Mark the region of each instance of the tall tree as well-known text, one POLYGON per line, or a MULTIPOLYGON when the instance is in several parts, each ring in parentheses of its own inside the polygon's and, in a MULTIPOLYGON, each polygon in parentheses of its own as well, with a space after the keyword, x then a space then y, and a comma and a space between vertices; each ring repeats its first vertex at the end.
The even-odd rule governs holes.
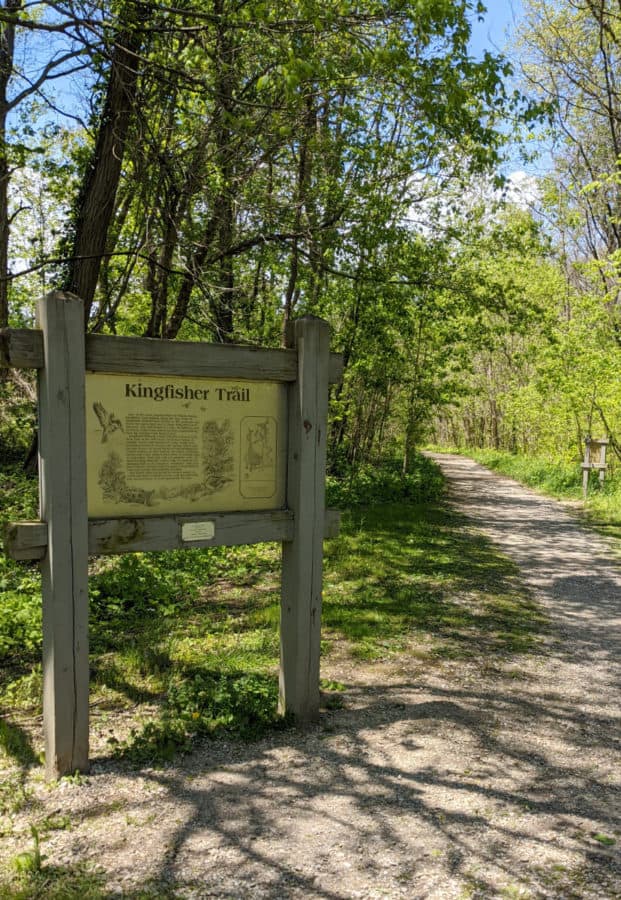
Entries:
POLYGON ((10 117, 20 113, 34 120, 35 114, 32 107, 26 111, 27 105, 35 96, 45 103, 51 103, 46 90, 56 80, 81 71, 83 65, 80 59, 83 47, 70 32, 68 24, 59 21, 52 27, 44 13, 39 17, 21 0, 4 0, 0 6, 0 328, 6 327, 9 320, 9 283, 10 233, 12 221, 20 211, 20 206, 13 210, 9 202, 11 177, 16 169, 26 166, 32 153, 26 141, 29 134, 35 136, 34 121, 26 129, 26 136, 17 119, 13 126, 14 135, 10 134, 10 117), (26 65, 22 69, 16 65, 16 47, 44 29, 50 29, 51 36, 47 54, 42 53, 40 62, 37 54, 33 54, 34 60, 26 53, 26 65))
POLYGON ((106 68, 103 107, 97 119, 94 147, 86 165, 79 194, 74 205, 71 239, 65 244, 68 257, 63 289, 75 293, 85 302, 85 325, 89 321, 102 263, 108 243, 108 237, 116 206, 116 199, 130 126, 135 115, 139 62, 144 36, 138 25, 142 5, 129 0, 122 4, 118 13, 119 25, 110 41, 105 41, 106 68))
MULTIPOLYGON (((375 220, 378 235, 408 210, 416 172, 454 173, 487 165, 494 157, 500 140, 493 127, 500 105, 511 102, 503 92, 500 62, 488 56, 479 63, 468 57, 468 15, 476 4, 431 4, 423 14, 392 2, 383 5, 343 3, 338 12, 328 12, 310 0, 283 7, 220 0, 211 7, 170 10, 132 32, 142 36, 141 73, 132 105, 131 91, 121 91, 123 128, 111 126, 108 114, 100 118, 98 136, 117 135, 115 167, 108 181, 96 142, 90 171, 103 175, 97 194, 88 171, 78 205, 76 236, 83 233, 87 244, 74 241, 67 284, 90 300, 99 264, 106 278, 96 299, 94 327, 116 327, 113 318, 136 318, 111 286, 125 284, 133 303, 146 286, 149 313, 141 329, 151 336, 172 337, 195 326, 219 341, 247 336, 248 323, 286 321, 297 306, 318 309, 333 277, 349 277, 358 268, 356 236, 365 233, 364 220, 375 220), (88 196, 100 196, 104 186, 108 204, 88 203, 88 196), (88 239, 88 222, 95 223, 98 244, 88 239), (118 252, 121 264, 102 263, 118 252), (124 261, 132 249, 136 255, 130 268, 124 261), (78 283, 75 269, 84 272, 85 284, 78 283), (114 215, 108 208, 116 195, 114 215)), ((113 84, 114 65, 109 66, 108 90, 113 84)), ((129 78, 131 65, 120 68, 129 78)))
MULTIPOLYGON (((531 89, 547 100, 554 111, 553 132, 555 139, 553 190, 555 205, 547 208, 569 243, 567 247, 576 262, 593 260, 600 288, 607 296, 614 327, 619 329, 620 301, 616 262, 621 249, 621 88, 618 78, 621 61, 621 20, 618 3, 613 0, 567 0, 560 3, 549 0, 529 0, 520 39, 524 62, 524 72, 531 89)), ((584 279, 585 273, 574 268, 573 278, 584 279)))

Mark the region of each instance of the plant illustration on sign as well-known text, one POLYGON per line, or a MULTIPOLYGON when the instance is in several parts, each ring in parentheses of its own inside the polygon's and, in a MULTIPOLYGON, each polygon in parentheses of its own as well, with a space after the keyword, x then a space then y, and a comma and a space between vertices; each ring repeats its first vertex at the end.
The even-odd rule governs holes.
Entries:
POLYGON ((242 468, 240 474, 240 490, 243 497, 259 497, 268 498, 274 495, 276 488, 277 428, 277 422, 271 417, 263 417, 247 416, 241 422, 241 442, 243 450, 242 468))
POLYGON ((100 467, 98 482, 105 500, 116 502, 134 503, 147 506, 153 506, 156 491, 152 490, 148 491, 140 488, 132 488, 127 482, 122 459, 119 454, 111 452, 100 467))
POLYGON ((232 424, 228 418, 224 420, 209 420, 203 423, 202 430, 202 481, 174 488, 161 488, 157 495, 165 500, 175 499, 181 497, 192 502, 213 495, 232 483, 234 474, 234 462, 233 447, 234 441, 232 424))
POLYGON ((247 472, 251 473, 255 470, 273 465, 274 454, 273 439, 269 429, 270 421, 266 419, 258 422, 255 426, 248 426, 246 433, 246 443, 245 464, 247 472))
POLYGON ((213 420, 206 421, 203 425, 202 434, 203 456, 203 468, 204 484, 213 492, 220 490, 233 481, 234 471, 233 445, 234 441, 233 430, 230 418, 221 421, 213 420))

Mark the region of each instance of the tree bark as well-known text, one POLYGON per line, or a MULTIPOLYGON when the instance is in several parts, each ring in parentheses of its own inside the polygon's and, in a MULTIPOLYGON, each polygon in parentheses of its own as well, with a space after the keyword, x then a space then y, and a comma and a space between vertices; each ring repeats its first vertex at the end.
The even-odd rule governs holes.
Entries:
POLYGON ((85 325, 88 325, 103 257, 106 251, 108 234, 115 210, 115 203, 129 130, 135 113, 138 76, 137 55, 141 47, 140 34, 128 25, 116 38, 113 49, 106 97, 92 157, 84 177, 75 212, 74 232, 63 290, 72 292, 81 298, 85 305, 85 325))
MULTIPOLYGON (((8 301, 8 255, 10 224, 8 201, 8 189, 10 170, 7 149, 6 131, 7 117, 10 107, 7 93, 9 81, 13 73, 15 37, 15 23, 9 20, 0 25, 0 328, 8 327, 9 312, 8 301)), ((23 0, 5 0, 4 9, 9 13, 16 14, 21 8, 23 0)))

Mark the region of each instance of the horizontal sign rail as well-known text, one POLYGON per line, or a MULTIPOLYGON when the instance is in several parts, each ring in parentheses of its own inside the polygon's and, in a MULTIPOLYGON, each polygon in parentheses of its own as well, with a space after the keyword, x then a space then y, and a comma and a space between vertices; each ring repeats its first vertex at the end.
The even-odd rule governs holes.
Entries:
MULTIPOLYGON (((284 542, 292 540, 294 533, 294 513, 288 510, 211 514, 200 516, 173 516, 90 520, 88 524, 88 551, 90 555, 109 555, 119 553, 156 551, 250 544, 273 541, 284 542)), ((35 522, 15 522, 6 526, 4 537, 5 552, 15 560, 40 560, 45 556, 48 540, 47 523, 35 522)), ((324 521, 324 538, 334 537, 339 534, 340 516, 339 510, 327 509, 324 521)))
MULTIPOLYGON (((290 349, 269 349, 233 345, 161 340, 157 339, 87 334, 86 339, 86 369, 93 372, 178 375, 286 382, 296 381, 298 371, 297 351, 290 349)), ((35 329, 11 329, 0 329, 0 367, 43 369, 44 363, 43 340, 42 332, 35 329)), ((331 353, 329 364, 329 383, 338 383, 342 377, 343 366, 341 354, 331 353)))
POLYGON ((44 365, 43 332, 38 330, 9 328, 0 329, 0 368, 30 368, 41 369, 44 365))

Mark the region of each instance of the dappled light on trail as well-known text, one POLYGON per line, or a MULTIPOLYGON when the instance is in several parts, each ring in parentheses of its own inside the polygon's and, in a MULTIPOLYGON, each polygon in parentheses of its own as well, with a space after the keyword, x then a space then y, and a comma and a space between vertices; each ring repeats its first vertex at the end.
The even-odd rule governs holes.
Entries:
POLYGON ((450 476, 451 501, 476 521, 477 526, 517 563, 528 586, 548 602, 566 649, 563 654, 567 665, 574 656, 581 668, 580 685, 583 690, 621 687, 621 551, 593 532, 585 529, 560 503, 545 498, 509 479, 496 475, 468 459, 449 455, 437 455, 437 459, 450 476), (598 668, 598 661, 607 664, 598 668))

